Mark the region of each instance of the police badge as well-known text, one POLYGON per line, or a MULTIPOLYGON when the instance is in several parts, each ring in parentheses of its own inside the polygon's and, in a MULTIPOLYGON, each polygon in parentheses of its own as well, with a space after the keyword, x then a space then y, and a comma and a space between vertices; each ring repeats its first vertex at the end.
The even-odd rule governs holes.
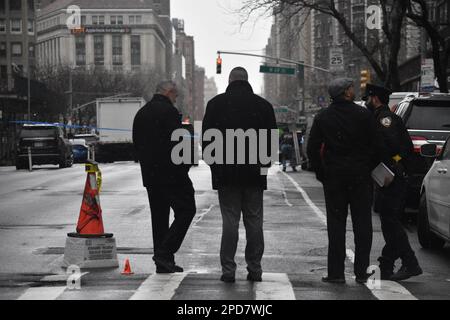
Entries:
POLYGON ((392 124, 392 119, 390 117, 386 117, 382 119, 380 120, 382 121, 380 121, 383 126, 387 128, 389 128, 392 124))

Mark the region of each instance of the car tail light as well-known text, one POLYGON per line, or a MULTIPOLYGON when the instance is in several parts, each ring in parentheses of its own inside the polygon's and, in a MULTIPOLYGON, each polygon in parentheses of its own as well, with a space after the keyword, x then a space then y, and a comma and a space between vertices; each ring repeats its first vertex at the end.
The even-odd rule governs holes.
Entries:
POLYGON ((421 150, 421 146, 426 144, 428 143, 426 138, 425 137, 417 136, 411 136, 411 139, 413 143, 414 147, 414 152, 419 153, 420 155, 421 150))

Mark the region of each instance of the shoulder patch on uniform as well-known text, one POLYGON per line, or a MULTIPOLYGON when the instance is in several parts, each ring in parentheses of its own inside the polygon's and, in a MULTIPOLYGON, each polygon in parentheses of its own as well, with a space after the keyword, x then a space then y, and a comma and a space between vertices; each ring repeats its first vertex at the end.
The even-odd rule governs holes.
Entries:
POLYGON ((385 117, 381 119, 380 122, 383 126, 389 128, 392 124, 392 118, 390 117, 385 117))

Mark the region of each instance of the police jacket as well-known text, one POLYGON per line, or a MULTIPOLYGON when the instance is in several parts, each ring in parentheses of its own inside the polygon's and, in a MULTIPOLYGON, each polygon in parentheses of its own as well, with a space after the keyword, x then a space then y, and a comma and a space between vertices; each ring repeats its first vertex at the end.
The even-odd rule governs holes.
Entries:
POLYGON ((374 114, 376 121, 377 128, 382 136, 384 144, 384 148, 382 154, 382 161, 392 169, 395 171, 400 170, 408 170, 408 163, 414 151, 414 147, 409 134, 401 118, 390 110, 387 105, 375 109, 374 114), (401 164, 402 168, 398 168, 398 164, 401 164))
POLYGON ((145 187, 165 185, 181 185, 191 183, 188 174, 190 164, 175 165, 172 161, 171 156, 172 148, 179 142, 171 142, 172 133, 177 129, 182 128, 181 119, 178 111, 173 105, 169 98, 159 94, 155 94, 151 101, 139 110, 135 117, 133 125, 133 140, 135 151, 141 167, 143 182, 145 187))
POLYGON ((323 110, 315 117, 308 142, 307 151, 308 157, 312 167, 316 173, 317 178, 321 181, 325 180, 329 177, 358 177, 369 178, 371 171, 380 163, 380 151, 382 148, 382 141, 377 131, 373 116, 367 109, 346 100, 340 99, 334 101, 329 107, 323 110))

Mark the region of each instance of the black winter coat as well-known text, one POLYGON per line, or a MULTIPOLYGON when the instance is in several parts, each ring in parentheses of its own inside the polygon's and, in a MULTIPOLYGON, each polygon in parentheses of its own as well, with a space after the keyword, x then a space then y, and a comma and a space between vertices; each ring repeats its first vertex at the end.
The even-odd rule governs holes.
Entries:
MULTIPOLYGON (((217 96, 208 103, 203 121, 203 133, 210 129, 218 129, 224 138, 223 148, 224 164, 215 164, 211 165, 212 181, 213 189, 218 189, 229 186, 258 187, 263 189, 267 189, 267 176, 261 174, 261 168, 264 167, 259 161, 259 156, 257 164, 249 164, 248 158, 249 150, 248 140, 246 143, 245 148, 246 157, 245 164, 236 164, 236 143, 235 146, 235 164, 226 164, 226 129, 234 129, 232 130, 240 129, 246 131, 250 129, 255 129, 257 133, 259 129, 264 129, 268 130, 268 137, 270 138, 270 129, 277 129, 276 121, 274 111, 272 105, 264 99, 254 94, 251 85, 246 81, 233 81, 228 87, 225 93, 217 96)), ((203 141, 203 151, 211 142, 203 141)), ((259 146, 260 137, 258 133, 257 137, 259 146)))
POLYGON ((188 175, 190 165, 176 165, 172 162, 171 155, 172 149, 178 142, 171 142, 171 136, 174 131, 182 127, 180 114, 169 99, 163 95, 155 94, 151 101, 139 110, 135 117, 133 125, 133 141, 136 153, 141 166, 143 182, 145 187, 168 185, 172 186, 190 184, 191 182, 188 175))
POLYGON ((308 157, 315 172, 319 180, 323 181, 329 176, 356 177, 369 178, 371 172, 381 161, 382 150, 384 149, 381 137, 377 130, 376 125, 371 112, 366 109, 351 102, 340 100, 334 102, 327 108, 317 115, 312 126, 308 143, 307 150, 308 157))
POLYGON ((385 147, 382 157, 383 162, 391 168, 395 173, 400 175, 408 171, 408 165, 414 152, 414 146, 407 130, 401 118, 390 110, 386 105, 379 108, 374 111, 377 127, 383 139, 385 147), (401 161, 398 163, 392 159, 397 155, 401 157, 401 161))

